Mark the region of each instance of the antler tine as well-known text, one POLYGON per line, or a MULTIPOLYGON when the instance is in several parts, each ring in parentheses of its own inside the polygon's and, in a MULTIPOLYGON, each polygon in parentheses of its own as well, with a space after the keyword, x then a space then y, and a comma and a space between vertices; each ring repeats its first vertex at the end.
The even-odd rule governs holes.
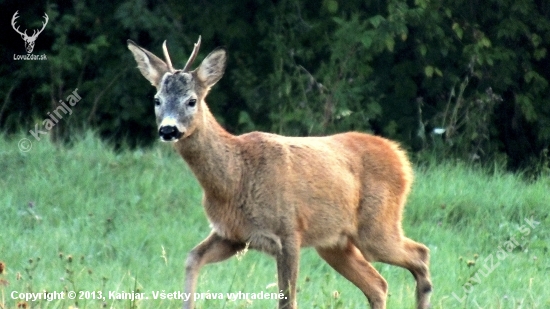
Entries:
POLYGON ((43 31, 49 20, 49 18, 47 14, 45 13, 43 14, 46 16, 42 17, 45 19, 45 22, 41 22, 43 23, 42 29, 39 32, 41 33, 43 31))
POLYGON ((20 32, 19 30, 19 26, 15 27, 16 25, 16 19, 19 18, 18 13, 18 11, 16 11, 13 16, 11 22, 12 26, 15 31, 21 35, 26 35, 26 31, 25 33, 20 32))
POLYGON ((190 70, 191 66, 195 59, 198 54, 201 42, 201 37, 200 34, 197 43, 194 44, 194 47, 192 53, 185 66, 183 70, 183 72, 186 72, 190 70))
POLYGON ((34 29, 33 30, 33 36, 32 34, 31 38, 36 38, 45 28, 49 20, 48 14, 44 13, 46 15, 42 18, 45 18, 45 22, 42 22, 43 24, 42 28, 40 30, 34 29))
POLYGON ((166 40, 163 42, 163 46, 162 46, 165 59, 167 65, 171 73, 175 71, 172 65, 172 64, 168 51, 167 47, 166 40))

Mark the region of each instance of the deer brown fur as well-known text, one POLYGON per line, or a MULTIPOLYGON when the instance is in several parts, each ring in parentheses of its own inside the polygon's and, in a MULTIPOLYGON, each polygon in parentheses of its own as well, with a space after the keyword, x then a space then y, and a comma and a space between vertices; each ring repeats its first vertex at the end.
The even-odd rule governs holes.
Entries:
MULTIPOLYGON (((247 246, 268 253, 276 259, 279 289, 284 292, 285 298, 279 300, 279 308, 296 308, 296 287, 300 247, 314 247, 324 260, 363 292, 374 309, 386 308, 387 283, 370 263, 378 261, 403 267, 409 270, 416 280, 417 309, 428 308, 431 285, 429 270, 429 248, 405 237, 401 228, 402 212, 414 176, 406 155, 395 142, 365 133, 351 132, 322 137, 286 137, 268 133, 254 132, 238 136, 231 135, 218 124, 205 102, 208 91, 221 77, 225 68, 226 54, 224 50, 216 50, 206 57, 202 64, 195 71, 170 71, 169 65, 129 41, 129 46, 143 74, 158 90, 157 97, 162 101, 156 110, 161 138, 167 140, 166 133, 173 134, 172 129, 178 131, 173 139, 175 148, 189 166, 204 190, 203 205, 212 227, 212 233, 189 253, 186 265, 185 293, 194 293, 199 270, 203 265, 228 259, 247 246), (169 114, 171 101, 180 116, 168 131, 165 120, 177 117, 169 114)), ((184 308, 193 308, 192 300, 184 303, 184 308)))

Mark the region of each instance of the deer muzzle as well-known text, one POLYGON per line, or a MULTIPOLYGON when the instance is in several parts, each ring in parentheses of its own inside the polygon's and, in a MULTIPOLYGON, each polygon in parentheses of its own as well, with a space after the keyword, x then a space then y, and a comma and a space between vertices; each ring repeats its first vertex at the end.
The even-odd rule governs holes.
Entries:
POLYGON ((166 142, 178 140, 183 134, 183 132, 180 132, 176 126, 170 125, 164 125, 166 126, 161 126, 159 129, 159 135, 161 140, 166 142))

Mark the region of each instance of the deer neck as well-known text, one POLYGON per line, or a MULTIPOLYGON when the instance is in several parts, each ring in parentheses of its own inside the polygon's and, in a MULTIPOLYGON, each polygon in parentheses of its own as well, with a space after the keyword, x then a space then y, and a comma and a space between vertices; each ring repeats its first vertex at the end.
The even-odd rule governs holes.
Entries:
POLYGON ((190 136, 175 143, 176 149, 189 166, 198 180, 205 192, 206 196, 224 200, 229 196, 231 192, 235 192, 241 173, 242 166, 239 157, 238 145, 234 136, 223 129, 216 120, 205 104, 203 107, 203 115, 201 122, 190 136))

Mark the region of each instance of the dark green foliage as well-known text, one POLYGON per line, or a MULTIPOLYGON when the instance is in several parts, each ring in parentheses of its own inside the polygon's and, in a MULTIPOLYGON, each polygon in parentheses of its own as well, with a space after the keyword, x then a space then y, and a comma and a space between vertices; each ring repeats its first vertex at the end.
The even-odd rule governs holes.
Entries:
POLYGON ((129 38, 161 56, 161 43, 166 39, 175 66, 182 68, 198 36, 202 34, 203 44, 198 61, 218 45, 225 46, 231 55, 226 74, 207 100, 221 123, 230 131, 236 133, 259 130, 291 135, 319 135, 351 130, 368 131, 398 140, 422 159, 427 155, 442 158, 456 157, 471 161, 506 160, 513 169, 541 162, 550 144, 550 62, 547 54, 550 40, 550 3, 539 0, 524 1, 514 0, 464 1, 423 0, 407 1, 389 0, 372 2, 327 0, 316 2, 289 0, 276 1, 168 1, 158 3, 145 1, 29 3, 3 2, 0 17, 4 21, 1 51, 4 60, 0 64, 0 127, 7 132, 33 129, 77 87, 83 100, 49 132, 52 139, 65 139, 76 130, 91 126, 113 141, 124 139, 136 144, 150 143, 155 137, 152 96, 154 91, 139 73, 125 43, 129 38), (39 28, 44 11, 51 18, 45 30, 37 39, 34 54, 47 54, 47 61, 15 61, 12 54, 25 54, 23 41, 7 24, 17 9, 21 13, 17 25, 29 29, 39 28))

